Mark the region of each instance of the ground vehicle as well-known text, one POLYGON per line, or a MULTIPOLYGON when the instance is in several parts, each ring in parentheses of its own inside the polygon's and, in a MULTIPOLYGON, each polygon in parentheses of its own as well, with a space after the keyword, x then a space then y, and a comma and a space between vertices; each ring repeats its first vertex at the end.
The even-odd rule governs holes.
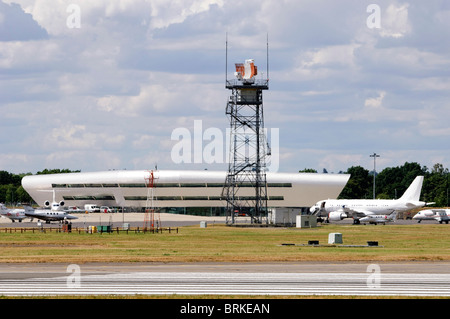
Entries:
POLYGON ((89 213, 96 212, 100 212, 100 208, 97 205, 93 204, 86 204, 84 207, 85 211, 89 213))
POLYGON ((72 213, 84 213, 84 210, 81 209, 76 206, 69 206, 67 210, 67 212, 72 213))
POLYGON ((112 210, 107 206, 101 206, 100 208, 100 212, 105 213, 112 213, 112 210))

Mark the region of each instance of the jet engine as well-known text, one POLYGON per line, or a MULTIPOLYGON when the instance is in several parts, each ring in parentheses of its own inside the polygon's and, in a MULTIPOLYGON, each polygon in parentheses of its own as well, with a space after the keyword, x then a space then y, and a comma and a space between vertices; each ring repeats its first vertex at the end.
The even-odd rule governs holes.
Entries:
POLYGON ((44 206, 46 207, 50 207, 54 210, 60 209, 59 208, 64 206, 65 202, 63 201, 61 201, 58 203, 55 202, 51 203, 48 200, 44 202, 44 206))
POLYGON ((347 217, 346 213, 345 212, 337 211, 333 211, 335 212, 330 212, 328 216, 329 221, 338 221, 342 220, 347 217))

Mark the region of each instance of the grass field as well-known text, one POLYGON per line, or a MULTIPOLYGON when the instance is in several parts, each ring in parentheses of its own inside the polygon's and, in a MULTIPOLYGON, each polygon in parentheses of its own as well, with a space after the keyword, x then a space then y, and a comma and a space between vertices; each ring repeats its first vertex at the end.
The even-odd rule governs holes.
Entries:
POLYGON ((217 225, 201 229, 197 226, 181 227, 178 233, 153 234, 149 233, 102 233, 91 234, 83 233, 6 233, 0 232, 0 263, 22 262, 42 263, 47 262, 81 263, 90 262, 198 262, 315 261, 450 261, 449 230, 448 225, 432 224, 359 226, 351 225, 330 225, 309 229, 287 228, 246 228, 217 225), (309 240, 318 240, 326 246, 328 242, 328 233, 342 233, 344 245, 366 245, 368 241, 378 241, 380 247, 316 247, 306 245, 309 240))

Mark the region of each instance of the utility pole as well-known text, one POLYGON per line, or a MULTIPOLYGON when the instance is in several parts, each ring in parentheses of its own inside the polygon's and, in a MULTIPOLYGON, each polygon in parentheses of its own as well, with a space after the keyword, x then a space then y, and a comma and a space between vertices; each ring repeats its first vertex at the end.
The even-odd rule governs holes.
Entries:
POLYGON ((369 156, 374 158, 374 162, 373 179, 373 199, 377 198, 376 197, 375 187, 376 185, 375 178, 376 180, 376 158, 381 156, 379 155, 375 153, 369 156))

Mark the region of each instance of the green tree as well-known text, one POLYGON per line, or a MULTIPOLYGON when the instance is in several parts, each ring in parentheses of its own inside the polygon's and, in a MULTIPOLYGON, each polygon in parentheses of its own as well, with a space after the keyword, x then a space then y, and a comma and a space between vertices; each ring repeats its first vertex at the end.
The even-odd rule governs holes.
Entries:
POLYGON ((402 195, 417 176, 427 176, 427 167, 421 167, 421 165, 417 163, 410 163, 406 162, 403 166, 389 168, 386 168, 379 173, 376 177, 376 190, 377 198, 386 198, 393 199, 401 197, 402 195))
POLYGON ((306 168, 302 170, 299 170, 299 173, 317 173, 317 170, 310 168, 306 168))
MULTIPOLYGON (((21 181, 24 176, 33 174, 27 173, 16 174, 10 173, 6 171, 0 171, 0 202, 9 204, 26 203, 31 203, 32 199, 29 195, 23 188, 21 185, 21 181)), ((68 169, 46 169, 36 174, 48 174, 65 173, 78 172, 80 171, 72 171, 68 169)))
POLYGON ((352 199, 367 198, 369 193, 369 189, 371 186, 371 178, 369 175, 369 171, 360 166, 353 166, 348 169, 346 173, 352 175, 344 188, 338 198, 341 199, 352 199))
POLYGON ((22 203, 32 203, 32 201, 33 201, 31 197, 25 190, 22 186, 19 186, 15 191, 15 197, 17 202, 22 203))
POLYGON ((16 185, 20 185, 20 180, 21 180, 20 176, 10 173, 6 171, 0 171, 0 185, 6 185, 11 184, 16 185))
POLYGON ((448 200, 449 176, 449 170, 439 163, 436 163, 433 167, 430 173, 428 173, 424 181, 422 192, 422 196, 424 201, 429 202, 435 202, 434 206, 441 207, 448 206, 448 200))
POLYGON ((69 173, 73 173, 80 172, 80 170, 76 170, 74 171, 67 169, 44 169, 43 171, 39 171, 38 170, 37 175, 46 174, 52 174, 69 173))
POLYGON ((18 202, 18 197, 16 193, 17 188, 21 186, 21 177, 18 175, 10 173, 6 171, 0 171, 0 202, 10 204, 18 202))

